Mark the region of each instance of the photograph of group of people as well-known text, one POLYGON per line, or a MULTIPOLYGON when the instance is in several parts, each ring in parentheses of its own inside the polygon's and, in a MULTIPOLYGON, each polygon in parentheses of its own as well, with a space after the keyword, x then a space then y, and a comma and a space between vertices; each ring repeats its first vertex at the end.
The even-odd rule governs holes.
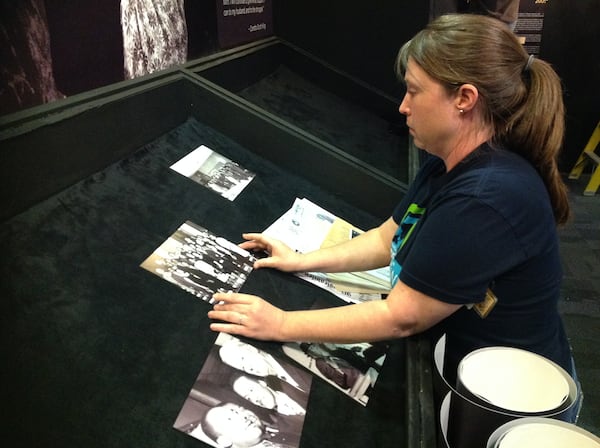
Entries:
POLYGON ((202 144, 170 167, 172 169, 200 184, 214 191, 228 200, 233 201, 251 181, 255 176, 255 174, 236 163, 202 144))
POLYGON ((212 303, 212 297, 215 292, 237 291, 243 285, 253 268, 254 257, 233 243, 212 233, 206 229, 187 220, 141 264, 142 267, 205 301, 212 303))
POLYGON ((225 333, 220 333, 184 403, 173 427, 214 447, 259 448, 293 448, 299 446, 312 378, 311 373, 295 365, 283 355, 272 354, 225 333))

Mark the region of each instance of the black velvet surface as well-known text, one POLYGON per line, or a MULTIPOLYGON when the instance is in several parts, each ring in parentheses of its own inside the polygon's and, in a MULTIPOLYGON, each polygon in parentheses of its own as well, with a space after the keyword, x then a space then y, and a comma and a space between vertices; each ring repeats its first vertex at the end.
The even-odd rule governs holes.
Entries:
MULTIPOLYGON (((0 224, 2 370, 3 441, 13 440, 10 446, 111 447, 152 446, 200 446, 204 444, 171 427, 217 335, 208 330, 208 304, 141 268, 139 264, 187 219, 233 241, 240 241, 242 231, 261 231, 290 207, 295 197, 305 197, 360 227, 367 228, 378 223, 375 219, 290 172, 285 172, 202 123, 191 119, 141 148, 132 155, 0 224), (258 175, 233 203, 172 170, 168 167, 202 143, 258 175)), ((361 406, 317 378, 313 383, 301 443, 301 447, 370 447, 405 446, 405 343, 394 343, 367 408, 361 406)), ((332 306, 341 304, 331 295, 290 275, 268 270, 253 271, 241 291, 259 294, 288 309, 307 308, 318 298, 325 298, 332 306)), ((279 344, 267 343, 262 348, 279 350, 279 344)))
POLYGON ((408 181, 408 139, 407 128, 403 125, 404 121, 399 112, 397 122, 391 123, 360 106, 318 86, 284 65, 280 65, 274 72, 252 85, 238 92, 240 96, 326 142, 343 150, 352 156, 404 182, 408 181))

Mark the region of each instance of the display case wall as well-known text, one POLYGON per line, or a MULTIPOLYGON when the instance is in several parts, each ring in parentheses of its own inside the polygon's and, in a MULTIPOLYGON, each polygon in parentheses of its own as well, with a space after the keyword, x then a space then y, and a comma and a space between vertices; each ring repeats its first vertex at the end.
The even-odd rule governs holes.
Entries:
POLYGON ((271 116, 276 117, 301 130, 374 170, 374 174, 407 184, 414 174, 417 154, 409 149, 409 138, 404 118, 398 113, 398 101, 393 98, 289 43, 278 38, 272 38, 235 51, 228 52, 187 65, 188 70, 222 87, 271 116))

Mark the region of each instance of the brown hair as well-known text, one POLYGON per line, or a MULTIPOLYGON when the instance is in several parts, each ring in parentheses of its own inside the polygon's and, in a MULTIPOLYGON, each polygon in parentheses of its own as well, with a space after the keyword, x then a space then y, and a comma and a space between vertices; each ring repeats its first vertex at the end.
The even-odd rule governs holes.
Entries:
POLYGON ((470 14, 452 14, 438 17, 400 48, 396 63, 396 73, 403 80, 409 57, 413 60, 430 76, 445 85, 450 92, 468 82, 478 88, 483 120, 493 128, 493 142, 523 156, 534 166, 544 181, 550 197, 556 222, 563 225, 571 215, 567 189, 559 173, 557 160, 564 139, 564 108, 561 82, 557 74, 547 62, 529 56, 514 34, 506 25, 494 18, 470 14))

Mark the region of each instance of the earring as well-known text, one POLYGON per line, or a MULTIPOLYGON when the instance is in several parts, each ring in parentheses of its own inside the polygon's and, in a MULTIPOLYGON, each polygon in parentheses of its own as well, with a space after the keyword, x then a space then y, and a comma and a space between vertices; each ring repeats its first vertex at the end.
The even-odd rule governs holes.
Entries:
POLYGON ((464 109, 459 109, 459 113, 462 114, 464 113, 464 109))

